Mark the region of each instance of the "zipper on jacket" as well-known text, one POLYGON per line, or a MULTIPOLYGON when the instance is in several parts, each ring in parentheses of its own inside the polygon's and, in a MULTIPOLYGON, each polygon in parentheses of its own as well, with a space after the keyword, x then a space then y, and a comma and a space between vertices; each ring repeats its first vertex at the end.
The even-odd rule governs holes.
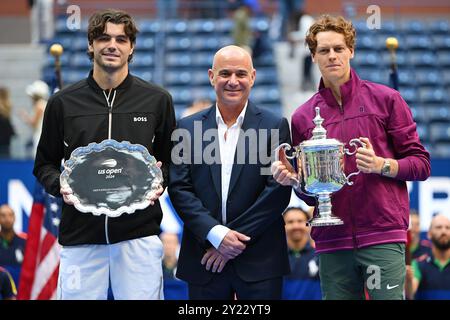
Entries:
MULTIPOLYGON (((356 225, 354 219, 353 212, 350 207, 349 210, 349 214, 351 223, 352 235, 352 239, 354 250, 358 249, 357 248, 356 231, 356 225)), ((344 110, 343 103, 339 104, 338 102, 338 104, 341 116, 340 127, 340 135, 342 140, 344 140, 344 129, 343 131, 344 123, 344 110)))
MULTIPOLYGON (((111 100, 110 99, 112 89, 110 89, 108 95, 103 90, 103 94, 106 100, 109 112, 108 113, 108 139, 111 139, 112 133, 112 110, 114 103, 114 102, 116 95, 116 90, 114 90, 113 96, 111 100)), ((108 216, 105 216, 105 234, 106 244, 110 244, 108 233, 108 216)))

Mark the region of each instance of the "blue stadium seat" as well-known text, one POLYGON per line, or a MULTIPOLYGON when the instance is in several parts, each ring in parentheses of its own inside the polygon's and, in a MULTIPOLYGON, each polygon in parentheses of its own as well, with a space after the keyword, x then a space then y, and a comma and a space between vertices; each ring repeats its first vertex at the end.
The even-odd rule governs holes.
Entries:
POLYGON ((450 123, 432 123, 429 128, 430 140, 434 142, 445 142, 449 143, 450 141, 450 123))
POLYGON ((382 34, 387 37, 390 36, 396 36, 396 33, 397 35, 399 29, 395 21, 394 20, 384 19, 383 19, 381 24, 381 28, 379 31, 380 34, 382 34))
POLYGON ((155 42, 153 37, 141 35, 142 36, 138 36, 136 42, 136 48, 140 50, 153 50, 155 46, 155 42))
POLYGON ((416 52, 411 52, 408 56, 408 60, 410 65, 412 66, 419 67, 436 67, 437 65, 437 57, 435 53, 428 51, 414 51, 416 52))
POLYGON ((439 105, 441 106, 428 106, 426 109, 427 114, 429 122, 445 122, 450 125, 450 109, 448 106, 444 105, 439 105))
POLYGON ((418 94, 416 90, 412 87, 401 87, 400 86, 399 91, 404 100, 411 106, 415 105, 419 100, 418 94))
POLYGON ((400 69, 399 68, 398 73, 399 86, 403 87, 412 86, 416 85, 415 74, 412 70, 408 69, 400 69))
POLYGON ((62 75, 63 82, 66 86, 66 84, 71 84, 81 80, 87 77, 88 73, 87 74, 86 70, 71 69, 69 70, 62 70, 62 75))
POLYGON ((447 68, 447 70, 450 66, 450 51, 446 52, 447 51, 441 51, 437 52, 437 60, 438 66, 442 68, 442 69, 447 68))
POLYGON ((270 21, 266 18, 254 18, 250 20, 250 26, 253 31, 258 31, 263 33, 268 31, 270 26, 270 21))
POLYGON ((203 33, 210 34, 216 31, 216 26, 217 24, 215 20, 207 19, 197 19, 195 20, 191 20, 188 24, 188 31, 195 34, 201 34, 203 33))
POLYGON ((174 104, 185 105, 189 104, 192 100, 193 102, 192 90, 191 88, 183 87, 167 87, 167 89, 171 94, 173 98, 174 104))
POLYGON ((442 142, 438 143, 433 146, 432 153, 433 158, 450 158, 450 143, 446 142, 442 142))
POLYGON ((71 44, 71 49, 74 51, 86 51, 88 46, 88 41, 87 37, 79 36, 77 36, 73 38, 71 44))
POLYGON ((428 126, 427 124, 419 123, 417 125, 417 132, 419 137, 422 142, 427 141, 431 140, 429 139, 428 126))
POLYGON ((429 26, 429 30, 434 34, 439 34, 448 35, 450 32, 450 23, 448 20, 438 19, 439 20, 434 20, 430 22, 429 26))
POLYGON ((436 35, 432 36, 433 43, 434 47, 435 50, 448 51, 446 52, 450 51, 450 35, 446 34, 447 35, 436 35))
POLYGON ((421 105, 417 105, 413 106, 410 106, 411 111, 414 119, 417 123, 425 123, 425 125, 428 121, 428 112, 427 107, 425 107, 421 105))
POLYGON ((166 47, 168 51, 183 51, 190 50, 192 41, 189 37, 184 36, 178 37, 180 36, 171 36, 167 38, 166 43, 166 47))
POLYGON ((220 32, 224 34, 229 34, 231 31, 233 27, 234 23, 231 19, 222 19, 217 21, 216 22, 216 28, 218 32, 220 32))
POLYGON ((433 48, 433 44, 432 40, 429 36, 421 34, 422 35, 417 35, 411 34, 413 35, 409 35, 405 36, 405 45, 406 45, 408 49, 414 49, 429 50, 433 48))
POLYGON ((192 65, 192 60, 190 54, 184 53, 177 53, 173 52, 175 53, 170 53, 166 54, 166 63, 168 67, 188 67, 192 65))
POLYGON ((271 67, 275 65, 275 59, 273 55, 272 51, 267 51, 253 60, 255 68, 266 67, 271 67))
POLYGON ((256 87, 256 85, 252 90, 250 95, 250 99, 256 103, 259 104, 270 104, 279 103, 280 98, 280 94, 279 90, 277 86, 260 86, 256 87))
POLYGON ((267 84, 277 84, 277 72, 275 68, 271 68, 269 67, 267 68, 258 68, 256 72, 256 85, 267 84))
POLYGON ((206 70, 202 68, 202 69, 194 71, 193 69, 191 72, 191 78, 192 84, 197 85, 202 85, 209 86, 210 84, 210 82, 208 74, 206 70))
POLYGON ((130 66, 130 73, 146 81, 150 81, 149 82, 153 80, 153 73, 146 68, 139 68, 130 66))
POLYGON ((70 31, 67 26, 67 17, 63 16, 57 18, 54 23, 55 32, 58 34, 64 33, 70 31))
POLYGON ((182 34, 186 33, 187 29, 187 22, 184 20, 180 20, 177 19, 173 20, 166 20, 163 25, 164 26, 164 30, 169 34, 182 34))
POLYGON ((357 51, 358 50, 363 49, 368 50, 372 50, 375 48, 377 48, 376 43, 376 41, 373 36, 369 35, 362 35, 356 42, 357 51))
POLYGON ((160 32, 162 27, 160 22, 159 21, 144 19, 143 19, 138 22, 138 27, 141 33, 149 33, 154 34, 160 32))
POLYGON ((201 51, 212 51, 213 54, 216 51, 220 48, 220 38, 215 37, 210 35, 198 35, 192 38, 192 43, 191 48, 192 50, 201 51))
POLYGON ((450 87, 450 70, 447 68, 442 71, 442 79, 443 85, 448 86, 446 87, 450 87))
POLYGON ((367 20, 365 19, 357 19, 352 22, 356 30, 357 36, 362 36, 360 35, 366 34, 372 31, 367 28, 367 20))
POLYGON ((190 85, 192 80, 191 72, 189 71, 166 71, 165 76, 165 84, 168 86, 186 85, 190 85))
POLYGON ((425 68, 427 69, 417 69, 415 73, 415 80, 417 85, 420 86, 438 86, 440 85, 442 81, 442 77, 440 73, 437 69, 431 69, 425 68))
POLYGON ((154 64, 154 55, 150 53, 144 52, 140 52, 138 51, 133 54, 133 58, 131 64, 136 67, 152 67, 154 64))
POLYGON ((70 64, 73 68, 79 68, 83 67, 88 68, 86 67, 91 67, 92 63, 89 58, 86 52, 75 52, 71 55, 71 59, 70 64))
POLYGON ((400 29, 403 33, 408 34, 424 34, 428 33, 428 27, 426 23, 424 22, 425 21, 412 19, 413 20, 405 20, 400 22, 400 29))
POLYGON ((200 67, 209 68, 212 66, 213 58, 213 54, 212 54, 208 52, 198 52, 191 55, 191 62, 193 67, 200 67))
POLYGON ((380 56, 377 52, 369 50, 359 50, 361 51, 357 51, 352 61, 352 63, 354 63, 359 66, 364 67, 375 67, 379 65, 380 60, 380 56))
POLYGON ((419 91, 420 101, 425 104, 429 103, 442 104, 448 102, 448 96, 444 89, 440 88, 420 88, 419 91))

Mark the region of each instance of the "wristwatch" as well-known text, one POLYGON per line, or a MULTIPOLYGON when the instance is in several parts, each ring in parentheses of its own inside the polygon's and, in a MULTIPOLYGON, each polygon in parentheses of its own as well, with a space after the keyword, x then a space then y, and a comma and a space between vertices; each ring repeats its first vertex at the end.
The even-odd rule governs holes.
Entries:
POLYGON ((390 162, 387 158, 386 160, 385 158, 384 163, 381 170, 381 175, 384 176, 389 176, 390 174, 391 169, 390 162))

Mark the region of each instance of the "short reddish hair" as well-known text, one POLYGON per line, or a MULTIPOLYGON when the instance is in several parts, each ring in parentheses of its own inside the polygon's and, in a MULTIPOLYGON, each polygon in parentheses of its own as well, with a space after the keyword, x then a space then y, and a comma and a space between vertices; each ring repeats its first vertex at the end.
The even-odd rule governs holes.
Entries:
POLYGON ((342 34, 344 37, 347 47, 354 50, 356 38, 356 31, 351 21, 347 20, 341 16, 321 15, 309 29, 306 36, 305 40, 312 55, 314 55, 317 47, 317 41, 316 37, 319 32, 332 31, 342 34))

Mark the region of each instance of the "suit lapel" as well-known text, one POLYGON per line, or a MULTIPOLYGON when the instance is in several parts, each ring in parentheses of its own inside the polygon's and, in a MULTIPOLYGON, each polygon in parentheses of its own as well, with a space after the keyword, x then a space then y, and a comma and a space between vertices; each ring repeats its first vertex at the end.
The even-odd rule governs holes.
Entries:
MULTIPOLYGON (((245 146, 245 153, 244 158, 246 162, 248 160, 249 146, 249 142, 245 143, 244 138, 243 132, 249 129, 254 129, 257 133, 259 126, 260 120, 260 110, 249 102, 247 108, 243 123, 241 128, 242 130, 240 134, 238 139, 237 148, 242 145, 245 146)), ((230 195, 232 191, 235 186, 241 172, 241 171, 245 164, 242 163, 238 164, 237 161, 238 154, 238 150, 236 149, 234 158, 234 162, 230 179, 230 183, 229 187, 228 196, 230 195)))
MULTIPOLYGON (((202 136, 202 153, 205 149, 207 145, 214 144, 214 150, 219 153, 214 157, 220 161, 218 162, 214 161, 214 163, 209 166, 211 174, 214 187, 220 199, 222 198, 221 185, 221 174, 220 153, 220 149, 219 145, 218 136, 216 135, 213 141, 204 141, 202 136)), ((203 122, 203 130, 202 135, 208 130, 211 129, 216 130, 217 134, 216 109, 215 104, 211 107, 210 112, 206 113, 203 122)))

